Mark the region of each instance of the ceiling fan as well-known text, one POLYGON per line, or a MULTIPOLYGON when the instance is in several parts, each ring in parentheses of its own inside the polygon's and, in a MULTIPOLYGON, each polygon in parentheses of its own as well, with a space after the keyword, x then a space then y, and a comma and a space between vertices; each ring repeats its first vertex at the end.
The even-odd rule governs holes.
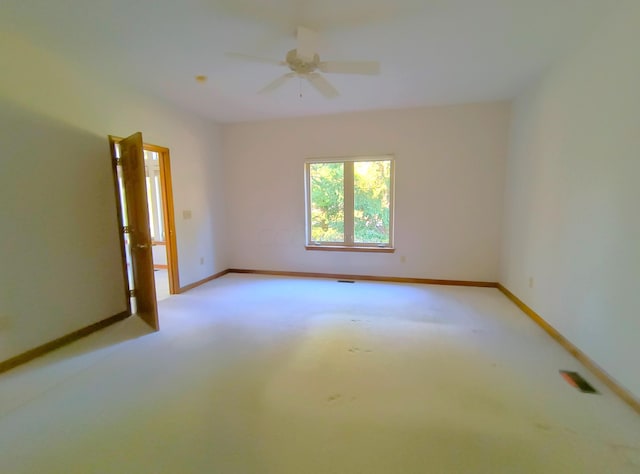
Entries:
POLYGON ((291 71, 279 77, 261 89, 258 93, 268 93, 280 87, 293 78, 297 77, 308 81, 320 94, 329 99, 339 96, 339 92, 321 73, 355 74, 362 75, 377 75, 380 71, 380 64, 375 61, 321 61, 317 49, 317 33, 305 27, 297 27, 297 43, 296 48, 289 51, 286 56, 285 61, 259 57, 240 53, 226 53, 229 57, 256 62, 288 67, 291 71))

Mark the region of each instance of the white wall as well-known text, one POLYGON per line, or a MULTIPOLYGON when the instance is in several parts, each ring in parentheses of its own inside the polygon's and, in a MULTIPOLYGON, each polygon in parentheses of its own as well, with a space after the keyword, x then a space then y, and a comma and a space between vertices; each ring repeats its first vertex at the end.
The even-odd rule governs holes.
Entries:
POLYGON ((640 53, 640 2, 628 1, 596 31, 587 44, 571 58, 553 69, 515 103, 510 156, 508 161, 505 226, 501 281, 512 291, 626 387, 640 397, 640 235, 640 53), (533 288, 529 288, 529 277, 535 278, 533 288))
POLYGON ((495 103, 375 112, 225 125, 223 131, 227 186, 230 260, 231 267, 238 268, 473 280, 497 281, 498 274, 504 174, 508 137, 509 103, 495 103), (396 154, 395 254, 305 251, 305 237, 303 162, 308 157, 343 156, 390 153, 396 154))
POLYGON ((118 313, 126 309, 122 277, 117 220, 107 134, 124 136, 142 130, 145 141, 170 148, 177 233, 180 282, 183 286, 209 276, 228 267, 224 243, 224 212, 221 168, 220 129, 215 125, 123 87, 105 83, 81 67, 35 47, 15 32, 3 31, 0 35, 0 201, 0 359, 4 360, 41 344, 118 313), (191 210, 192 218, 184 221, 182 210, 191 210))

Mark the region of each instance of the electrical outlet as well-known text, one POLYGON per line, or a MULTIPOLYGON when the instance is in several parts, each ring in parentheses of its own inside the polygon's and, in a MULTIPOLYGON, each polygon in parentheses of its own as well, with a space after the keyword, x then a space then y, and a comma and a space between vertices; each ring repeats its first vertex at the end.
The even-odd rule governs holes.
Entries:
POLYGON ((204 257, 200 257, 200 264, 203 265, 205 260, 204 257))
POLYGON ((182 215, 183 213, 183 218, 184 220, 188 220, 192 218, 192 211, 190 210, 183 210, 182 215))
POLYGON ((406 256, 401 256, 400 258, 400 262, 402 263, 406 263, 406 256))
POLYGON ((529 288, 533 288, 534 286, 534 279, 533 277, 529 277, 528 284, 529 288))

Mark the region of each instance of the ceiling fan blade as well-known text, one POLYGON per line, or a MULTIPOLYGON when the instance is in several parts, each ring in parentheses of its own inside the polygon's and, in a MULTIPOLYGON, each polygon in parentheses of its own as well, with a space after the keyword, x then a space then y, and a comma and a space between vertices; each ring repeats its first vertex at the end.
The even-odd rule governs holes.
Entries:
POLYGON ((312 86, 321 93, 324 97, 329 99, 338 97, 339 93, 332 84, 328 81, 321 75, 317 73, 310 73, 307 77, 312 86))
POLYGON ((291 78, 295 77, 297 75, 294 73, 288 73, 279 77, 260 90, 258 93, 263 94, 270 92, 280 87, 284 84, 291 78))
POLYGON ((318 69, 323 72, 328 73, 352 74, 369 75, 378 75, 380 72, 380 64, 375 61, 325 61, 319 63, 318 69))
POLYGON ((286 61, 277 60, 269 58, 264 58, 245 54, 241 53, 229 52, 224 55, 230 58, 237 59, 254 62, 270 64, 281 66, 282 65, 286 65, 286 61))
POLYGON ((301 59, 308 62, 312 62, 317 51, 318 41, 317 33, 307 28, 301 26, 297 28, 297 56, 301 59))

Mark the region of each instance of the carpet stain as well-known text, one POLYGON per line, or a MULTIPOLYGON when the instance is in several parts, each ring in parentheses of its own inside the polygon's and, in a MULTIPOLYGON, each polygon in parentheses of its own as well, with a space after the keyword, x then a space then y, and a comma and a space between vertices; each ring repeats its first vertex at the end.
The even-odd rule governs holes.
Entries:
POLYGON ((329 396, 327 399, 327 401, 332 402, 330 401, 335 401, 341 398, 342 396, 342 395, 338 393, 339 394, 334 394, 329 396))

